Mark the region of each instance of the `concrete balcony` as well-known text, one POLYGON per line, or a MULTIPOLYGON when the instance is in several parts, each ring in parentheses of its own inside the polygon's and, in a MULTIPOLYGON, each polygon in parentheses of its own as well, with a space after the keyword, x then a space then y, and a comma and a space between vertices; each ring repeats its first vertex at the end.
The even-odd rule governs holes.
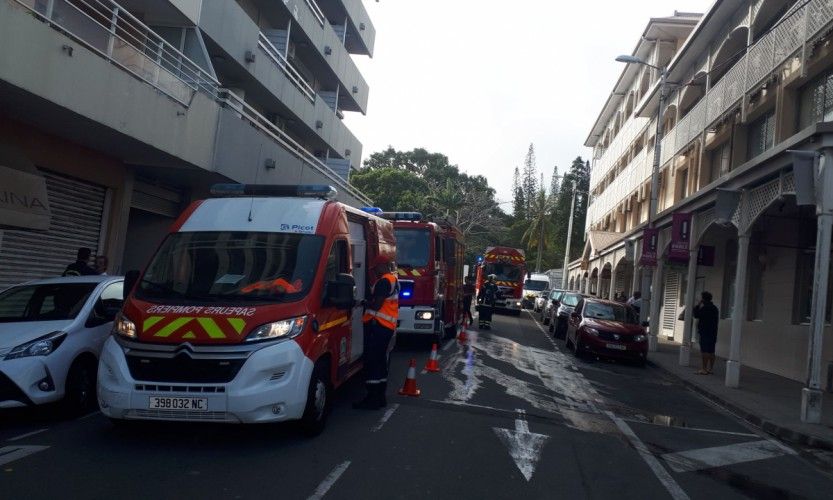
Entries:
POLYGON ((322 11, 334 27, 337 33, 345 33, 345 46, 348 52, 352 54, 366 55, 372 57, 375 43, 375 28, 369 17, 362 0, 315 0, 322 11))

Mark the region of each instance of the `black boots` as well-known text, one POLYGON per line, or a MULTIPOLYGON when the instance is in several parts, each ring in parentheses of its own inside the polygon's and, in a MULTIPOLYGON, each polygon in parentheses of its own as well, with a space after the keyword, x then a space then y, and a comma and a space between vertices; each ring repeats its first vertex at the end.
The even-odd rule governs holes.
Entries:
POLYGON ((366 384, 367 393, 364 399, 352 405, 354 409, 371 410, 377 410, 385 407, 387 403, 385 394, 386 392, 387 383, 380 383, 378 384, 366 384))

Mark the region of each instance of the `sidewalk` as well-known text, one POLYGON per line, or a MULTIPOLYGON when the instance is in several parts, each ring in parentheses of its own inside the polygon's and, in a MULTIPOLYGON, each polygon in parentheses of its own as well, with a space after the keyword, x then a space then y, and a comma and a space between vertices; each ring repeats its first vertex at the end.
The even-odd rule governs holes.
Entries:
POLYGON ((741 369, 740 388, 734 389, 724 386, 726 359, 718 358, 712 375, 697 375, 700 364, 700 354, 696 347, 692 348, 691 367, 679 366, 679 344, 660 341, 658 351, 649 354, 649 361, 669 373, 687 386, 724 407, 764 431, 790 443, 833 450, 833 394, 825 393, 822 420, 822 424, 805 424, 800 421, 801 391, 803 384, 799 382, 745 366, 741 369))

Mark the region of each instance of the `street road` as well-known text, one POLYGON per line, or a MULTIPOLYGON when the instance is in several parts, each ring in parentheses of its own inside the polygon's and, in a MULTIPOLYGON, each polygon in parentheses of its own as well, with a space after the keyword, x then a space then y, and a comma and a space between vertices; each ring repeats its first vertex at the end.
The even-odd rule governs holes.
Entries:
POLYGON ((409 358, 415 357, 421 368, 428 357, 425 343, 401 338, 391 362, 390 406, 385 412, 352 411, 350 402, 362 395, 359 380, 340 390, 327 430, 316 439, 303 438, 293 426, 231 426, 155 423, 134 428, 115 428, 99 412, 65 422, 42 412, 0 413, 0 498, 279 498, 283 499, 446 498, 829 498, 833 487, 832 476, 806 452, 774 441, 666 377, 660 370, 593 360, 577 360, 525 313, 518 317, 496 316, 491 332, 479 332, 468 347, 451 340, 441 348, 441 373, 418 373, 419 399, 394 395, 404 380, 409 358))

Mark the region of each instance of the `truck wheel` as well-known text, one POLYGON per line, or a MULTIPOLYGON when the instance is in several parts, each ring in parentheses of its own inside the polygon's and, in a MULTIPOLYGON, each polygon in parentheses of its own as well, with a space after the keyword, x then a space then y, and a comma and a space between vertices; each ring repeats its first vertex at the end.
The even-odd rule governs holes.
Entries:
POLYGON ((65 395, 62 403, 64 412, 70 416, 76 416, 93 409, 96 403, 96 372, 97 366, 92 359, 84 358, 80 358, 73 362, 67 376, 65 388, 65 395))
POLYGON ((326 363, 319 362, 316 366, 311 376, 308 392, 307 401, 304 413, 300 422, 302 432, 309 437, 313 437, 319 435, 324 429, 331 405, 331 390, 328 378, 326 375, 327 367, 326 363))

